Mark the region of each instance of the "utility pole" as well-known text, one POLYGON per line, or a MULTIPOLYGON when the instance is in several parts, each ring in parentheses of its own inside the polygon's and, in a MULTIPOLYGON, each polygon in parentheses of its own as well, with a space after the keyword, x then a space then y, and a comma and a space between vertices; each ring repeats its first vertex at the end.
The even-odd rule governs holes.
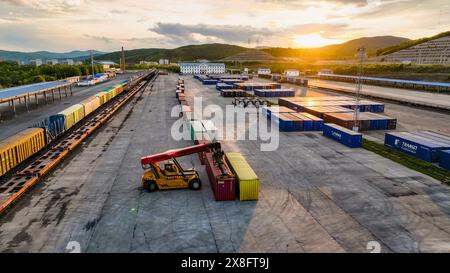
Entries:
POLYGON ((121 58, 121 62, 122 60, 121 67, 122 73, 125 73, 125 58, 124 49, 122 45, 121 58))
POLYGON ((93 53, 91 49, 90 51, 91 63, 92 75, 93 77, 95 73, 94 66, 93 57, 93 53))
POLYGON ((359 113, 360 99, 360 95, 362 88, 362 84, 363 68, 365 53, 365 47, 362 47, 358 49, 359 64, 358 67, 358 73, 356 81, 356 101, 355 105, 354 116, 353 131, 358 132, 359 130, 358 124, 359 116, 358 118, 359 113))

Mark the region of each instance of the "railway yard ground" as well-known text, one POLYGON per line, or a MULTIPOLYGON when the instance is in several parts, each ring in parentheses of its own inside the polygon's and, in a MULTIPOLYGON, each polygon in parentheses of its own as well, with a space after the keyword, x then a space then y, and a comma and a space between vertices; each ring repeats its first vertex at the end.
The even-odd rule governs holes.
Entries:
MULTIPOLYGON (((171 116, 172 108, 178 104, 175 93, 178 75, 158 76, 153 85, 136 95, 55 169, 0 218, 0 252, 64 252, 70 241, 80 242, 81 252, 368 252, 367 246, 370 241, 379 242, 382 252, 450 252, 450 188, 438 181, 364 149, 351 149, 324 137, 318 132, 280 132, 278 150, 269 152, 260 151, 261 140, 221 140, 224 151, 241 151, 260 178, 259 201, 237 201, 215 202, 204 167, 195 154, 180 159, 180 163, 187 168, 194 166, 199 172, 204 187, 199 191, 182 190, 147 192, 141 189, 140 181, 143 171, 139 160, 143 156, 193 144, 189 140, 174 141, 170 133, 172 125, 179 118, 171 116)), ((386 102, 386 114, 399 118, 397 130, 432 129, 450 128, 450 114, 386 102)), ((90 94, 89 88, 61 102, 39 108, 0 125, 1 132, 0 139, 26 127, 33 118, 64 107, 65 102, 75 102, 90 94)), ((184 76, 187 100, 191 102, 194 96, 202 97, 204 106, 213 104, 223 107, 231 104, 233 98, 222 98, 213 86, 206 86, 189 76, 184 76)), ((298 92, 303 95, 332 95, 337 93, 302 88, 298 92)), ((381 140, 382 132, 370 132, 371 137, 381 140)))

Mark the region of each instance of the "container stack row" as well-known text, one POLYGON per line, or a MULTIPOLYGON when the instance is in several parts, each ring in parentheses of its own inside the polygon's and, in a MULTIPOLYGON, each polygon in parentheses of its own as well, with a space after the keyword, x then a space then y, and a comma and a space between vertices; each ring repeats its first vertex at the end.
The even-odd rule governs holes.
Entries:
POLYGON ((243 97, 247 96, 247 92, 241 89, 227 89, 225 90, 221 90, 221 92, 220 93, 222 97, 243 97))
MULTIPOLYGON (((279 98, 279 105, 288 107, 294 109, 298 111, 304 111, 304 108, 309 107, 339 106, 353 110, 356 108, 356 104, 355 100, 351 98, 339 97, 341 99, 333 99, 333 97, 320 97, 314 100, 303 100, 303 97, 297 97, 293 98, 279 98)), ((384 113, 384 104, 367 100, 362 100, 358 103, 360 112, 365 112, 384 113)))
POLYGON ((234 87, 238 89, 241 89, 247 91, 252 91, 256 89, 281 89, 281 84, 279 83, 258 83, 254 82, 248 83, 250 82, 246 82, 242 83, 238 83, 234 84, 234 87))
POLYGON ((261 97, 294 97, 296 92, 293 88, 290 88, 286 89, 255 89, 254 91, 254 95, 261 97))

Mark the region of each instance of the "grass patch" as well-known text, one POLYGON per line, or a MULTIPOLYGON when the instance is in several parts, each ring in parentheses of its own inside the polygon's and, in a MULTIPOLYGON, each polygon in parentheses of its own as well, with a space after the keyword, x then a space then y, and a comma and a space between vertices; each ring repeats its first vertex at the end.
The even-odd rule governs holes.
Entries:
POLYGON ((363 139, 362 147, 377 154, 396 162, 404 166, 429 176, 434 178, 446 184, 450 184, 450 171, 439 167, 429 162, 425 161, 419 159, 399 151, 393 149, 387 146, 365 139, 363 139))

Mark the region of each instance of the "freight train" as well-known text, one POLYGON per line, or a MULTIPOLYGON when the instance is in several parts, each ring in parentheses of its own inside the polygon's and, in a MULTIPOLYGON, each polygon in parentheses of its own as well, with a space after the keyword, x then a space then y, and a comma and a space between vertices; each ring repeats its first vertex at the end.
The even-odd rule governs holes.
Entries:
POLYGON ((73 105, 60 112, 50 116, 30 127, 9 138, 0 141, 0 177, 39 151, 67 131, 85 117, 121 93, 129 81, 125 80, 114 86, 108 88, 84 100, 78 104, 73 105))

